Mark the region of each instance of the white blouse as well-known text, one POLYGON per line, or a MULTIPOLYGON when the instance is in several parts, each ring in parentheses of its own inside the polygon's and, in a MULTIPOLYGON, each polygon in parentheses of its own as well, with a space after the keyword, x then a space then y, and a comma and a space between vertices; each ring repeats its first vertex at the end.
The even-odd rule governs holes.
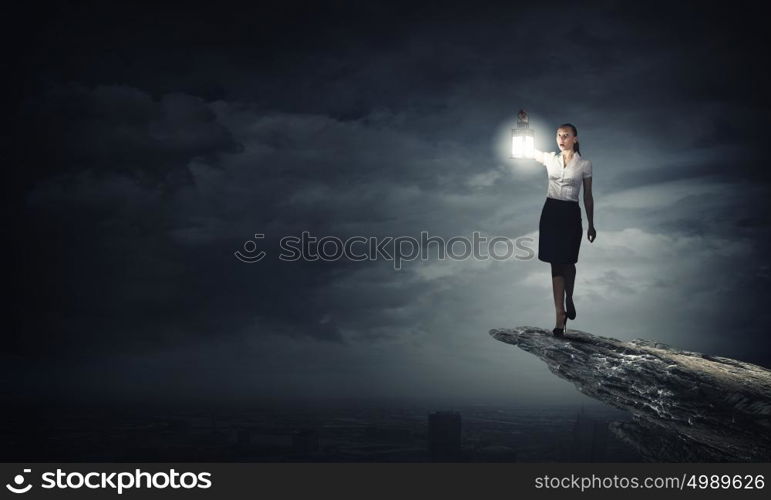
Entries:
POLYGON ((543 155, 548 177, 548 182, 547 197, 563 200, 572 201, 578 201, 580 190, 584 179, 592 176, 592 165, 591 161, 582 158, 578 152, 574 153, 567 166, 563 167, 563 158, 562 153, 556 154, 553 152, 544 152, 543 155))

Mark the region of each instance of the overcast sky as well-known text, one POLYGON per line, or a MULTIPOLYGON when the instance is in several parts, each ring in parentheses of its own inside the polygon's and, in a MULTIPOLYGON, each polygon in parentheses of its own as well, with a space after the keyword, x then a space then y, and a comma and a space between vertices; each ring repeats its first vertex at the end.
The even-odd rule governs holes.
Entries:
POLYGON ((11 99, 19 154, 7 165, 6 232, 12 251, 9 267, 14 298, 1 361, 6 397, 84 398, 89 400, 212 399, 442 398, 496 403, 590 401, 531 355, 488 337, 489 329, 522 325, 555 326, 549 266, 536 258, 500 260, 408 260, 397 270, 390 260, 281 262, 278 240, 307 231, 315 237, 460 236, 502 236, 537 250, 538 220, 546 193, 546 173, 537 162, 509 160, 506 148, 519 108, 528 110, 538 149, 555 150, 555 127, 566 121, 577 125, 583 157, 592 160, 596 241, 582 240, 574 294, 578 316, 568 327, 625 340, 641 338, 771 366, 769 288, 771 284, 768 138, 769 86, 765 66, 768 31, 752 8, 718 10, 701 3, 505 3, 495 6, 372 2, 308 6, 286 1, 237 7, 220 2, 185 10, 70 2, 18 15, 11 99), (244 263, 233 255, 266 251, 261 262, 244 263))

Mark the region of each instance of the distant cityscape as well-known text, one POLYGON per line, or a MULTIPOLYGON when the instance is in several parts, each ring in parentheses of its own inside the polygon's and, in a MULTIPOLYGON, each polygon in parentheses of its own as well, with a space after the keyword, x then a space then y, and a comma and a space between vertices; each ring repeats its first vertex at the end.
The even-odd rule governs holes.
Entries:
POLYGON ((0 423, 0 461, 46 462, 67 461, 120 462, 473 462, 638 462, 643 460, 632 447, 615 437, 608 429, 609 421, 630 419, 628 415, 616 409, 594 406, 588 407, 528 408, 470 405, 450 408, 368 406, 364 407, 260 409, 240 412, 224 411, 153 413, 105 413, 80 411, 7 417, 0 423))

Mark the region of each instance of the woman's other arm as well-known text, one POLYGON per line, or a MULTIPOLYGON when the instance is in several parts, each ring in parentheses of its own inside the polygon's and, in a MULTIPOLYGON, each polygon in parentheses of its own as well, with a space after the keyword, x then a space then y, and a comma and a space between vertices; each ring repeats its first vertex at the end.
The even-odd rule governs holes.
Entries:
POLYGON ((592 182, 592 177, 585 177, 583 180, 583 201, 589 226, 587 234, 589 241, 593 242, 596 237, 596 231, 593 222, 593 205, 592 182))
POLYGON ((532 158, 536 160, 538 162, 542 164, 546 164, 544 162, 544 154, 543 152, 536 149, 534 149, 533 152, 532 158))

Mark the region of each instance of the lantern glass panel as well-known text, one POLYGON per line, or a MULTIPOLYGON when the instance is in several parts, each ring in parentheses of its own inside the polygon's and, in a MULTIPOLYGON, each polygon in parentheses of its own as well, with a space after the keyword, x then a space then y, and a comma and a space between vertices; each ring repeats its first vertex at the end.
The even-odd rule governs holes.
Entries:
POLYGON ((519 128, 513 130, 512 139, 512 157, 517 158, 528 158, 533 156, 534 152, 534 135, 532 129, 519 128))

